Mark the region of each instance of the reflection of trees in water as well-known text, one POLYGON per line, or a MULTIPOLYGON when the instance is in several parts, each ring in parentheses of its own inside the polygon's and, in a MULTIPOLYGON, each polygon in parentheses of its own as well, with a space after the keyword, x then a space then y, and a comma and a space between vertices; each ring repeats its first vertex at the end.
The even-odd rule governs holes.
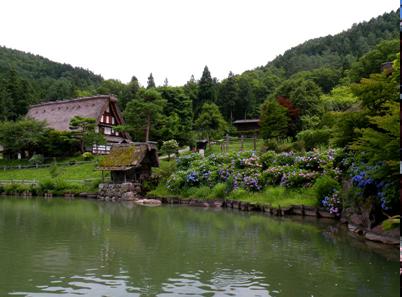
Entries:
MULTIPOLYGON (((353 247, 354 241, 343 232, 332 229, 331 225, 321 225, 313 221, 270 218, 260 214, 251 214, 243 212, 184 207, 168 206, 153 208, 140 207, 129 203, 121 204, 78 200, 74 201, 60 200, 5 200, 0 202, 0 232, 15 248, 14 255, 20 255, 13 270, 21 280, 32 278, 32 271, 39 271, 34 277, 33 284, 46 284, 50 274, 69 276, 83 275, 88 268, 97 268, 95 274, 119 276, 123 272, 130 277, 125 280, 128 286, 139 288, 144 295, 153 295, 171 287, 173 281, 184 274, 195 275, 199 283, 217 287, 225 287, 228 283, 253 281, 257 283, 270 285, 270 290, 280 289, 285 296, 297 296, 302 292, 319 292, 327 288, 334 288, 335 283, 341 283, 344 288, 355 288, 363 284, 370 292, 386 292, 394 282, 399 282, 398 275, 394 275, 382 258, 367 250, 353 247), (5 232, 2 227, 13 228, 5 232), (382 276, 374 280, 373 275, 382 276), (36 267, 41 262, 42 268, 36 267)), ((8 259, 0 253, 0 263, 10 264, 16 259, 8 259)), ((0 279, 6 279, 5 271, 0 268, 0 279)), ((17 284, 8 284, 10 290, 17 284)))
MULTIPOLYGON (((336 280, 347 283, 345 276, 348 272, 346 267, 368 264, 368 259, 374 263, 362 269, 363 273, 356 274, 356 278, 349 281, 350 287, 355 287, 359 282, 364 283, 378 272, 381 260, 371 253, 361 252, 350 247, 350 239, 343 233, 333 235, 334 241, 325 241, 323 234, 329 226, 324 228, 313 224, 296 222, 286 219, 269 218, 259 214, 235 213, 228 211, 212 211, 199 208, 175 207, 149 208, 140 208, 126 209, 121 205, 112 205, 112 218, 111 223, 114 230, 126 229, 127 224, 133 226, 132 231, 143 244, 147 257, 124 262, 136 286, 145 287, 155 287, 153 292, 158 292, 158 286, 177 273, 191 273, 202 271, 199 275, 200 282, 210 283, 214 273, 222 268, 239 269, 245 272, 262 271, 271 285, 281 283, 282 291, 287 291, 290 296, 309 288, 311 282, 305 282, 309 279, 320 287, 333 287, 336 280), (299 277, 311 273, 311 278, 299 277), (134 280, 142 280, 141 285, 134 280)), ((392 279, 393 273, 384 269, 384 278, 392 279)), ((385 282, 384 287, 389 286, 385 282)))

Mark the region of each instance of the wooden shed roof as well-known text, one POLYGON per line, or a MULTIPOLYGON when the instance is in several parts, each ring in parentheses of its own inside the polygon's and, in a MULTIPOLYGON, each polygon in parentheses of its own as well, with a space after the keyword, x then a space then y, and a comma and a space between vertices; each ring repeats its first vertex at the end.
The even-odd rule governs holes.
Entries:
POLYGON ((122 171, 141 166, 141 164, 148 154, 151 164, 154 168, 159 166, 159 161, 157 153, 157 148, 155 144, 145 143, 136 143, 134 144, 119 144, 113 145, 111 149, 109 154, 102 160, 101 160, 97 169, 99 170, 122 171))
MULTIPOLYGON (((96 95, 98 96, 87 97, 58 101, 52 101, 43 103, 36 105, 32 105, 27 113, 27 117, 46 122, 50 128, 61 131, 65 131, 70 130, 70 121, 74 116, 78 116, 88 118, 95 118, 99 122, 100 118, 110 102, 115 105, 117 101, 116 97, 109 95, 96 95)), ((123 121, 120 110, 116 107, 116 111, 119 117, 119 121, 123 121)))
POLYGON ((237 120, 232 123, 235 124, 243 124, 254 123, 258 123, 261 121, 258 119, 245 119, 243 120, 237 120))

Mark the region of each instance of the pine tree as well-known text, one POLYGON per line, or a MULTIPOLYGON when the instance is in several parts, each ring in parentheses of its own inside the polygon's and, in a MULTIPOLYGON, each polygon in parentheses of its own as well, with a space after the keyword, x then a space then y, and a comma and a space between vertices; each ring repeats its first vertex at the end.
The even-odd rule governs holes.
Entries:
POLYGON ((152 73, 150 73, 150 74, 147 81, 147 89, 154 88, 156 87, 152 73))
POLYGON ((235 109, 239 109, 239 108, 243 109, 242 106, 239 106, 239 96, 238 98, 239 88, 236 79, 233 73, 230 71, 228 78, 223 81, 220 86, 218 102, 223 114, 226 119, 230 119, 232 123, 236 114, 238 114, 235 109))
POLYGON ((207 66, 205 66, 203 72, 203 73, 198 85, 199 87, 198 95, 196 100, 194 103, 194 108, 195 114, 198 114, 200 110, 204 103, 209 102, 215 102, 216 96, 215 87, 214 89, 215 84, 213 79, 212 78, 209 70, 207 66))

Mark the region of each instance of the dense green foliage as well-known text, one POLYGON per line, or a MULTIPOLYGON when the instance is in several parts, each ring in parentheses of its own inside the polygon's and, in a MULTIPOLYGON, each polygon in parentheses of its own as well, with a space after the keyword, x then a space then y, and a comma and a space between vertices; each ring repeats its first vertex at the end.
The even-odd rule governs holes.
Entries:
POLYGON ((288 115, 287 109, 279 104, 275 99, 271 99, 264 102, 261 106, 260 122, 261 128, 260 132, 262 137, 266 139, 271 138, 286 137, 288 132, 288 127, 290 119, 288 115))
POLYGON ((201 111, 199 116, 195 122, 195 127, 199 132, 201 136, 206 138, 209 140, 213 138, 217 139, 218 138, 222 137, 224 132, 227 127, 227 124, 220 112, 218 106, 213 103, 205 103, 202 107, 201 111))
POLYGON ((300 45, 288 50, 268 64, 265 68, 275 67, 284 69, 287 78, 300 71, 308 71, 323 67, 329 67, 333 69, 346 69, 350 67, 352 63, 372 49, 381 41, 398 38, 399 34, 398 26, 399 14, 399 10, 384 14, 369 21, 354 25, 351 29, 342 32, 333 36, 329 35, 325 37, 318 38, 307 41, 300 45))

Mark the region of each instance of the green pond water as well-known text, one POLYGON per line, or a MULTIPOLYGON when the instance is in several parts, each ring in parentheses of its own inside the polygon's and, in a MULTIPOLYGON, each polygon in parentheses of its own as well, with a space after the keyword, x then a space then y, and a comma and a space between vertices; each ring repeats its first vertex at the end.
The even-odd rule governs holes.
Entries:
POLYGON ((399 296, 399 250, 395 248, 385 250, 351 237, 343 228, 331 222, 313 220, 272 218, 262 214, 175 206, 166 206, 151 208, 125 203, 107 203, 83 200, 0 198, 0 296, 227 296, 275 296, 308 297, 315 296, 364 297, 399 296))

